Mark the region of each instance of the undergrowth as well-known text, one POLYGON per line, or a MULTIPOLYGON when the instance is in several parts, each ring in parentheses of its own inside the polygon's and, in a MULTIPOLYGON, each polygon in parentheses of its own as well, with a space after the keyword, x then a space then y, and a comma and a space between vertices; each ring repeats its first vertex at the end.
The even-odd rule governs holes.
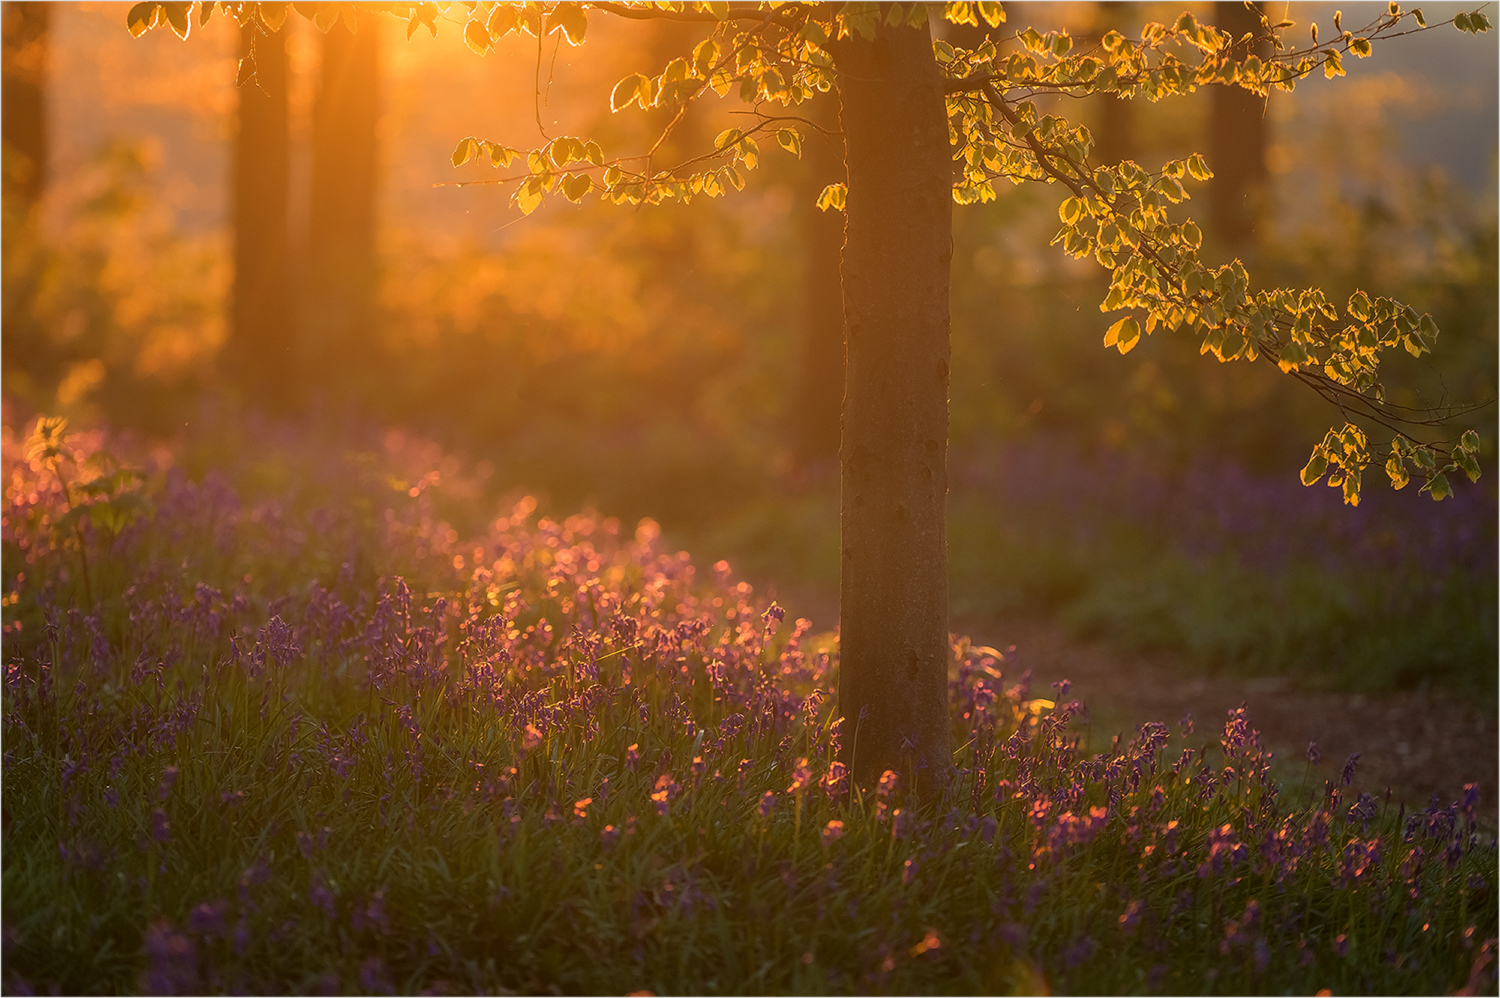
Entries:
POLYGON ((633 531, 592 514, 547 520, 523 497, 460 533, 441 507, 461 508, 473 482, 400 438, 363 453, 269 439, 201 478, 173 470, 171 452, 131 469, 111 456, 100 433, 72 436, 47 423, 6 444, 3 929, 5 990, 83 992, 1010 992, 1493 992, 1496 845, 1475 835, 1475 794, 1410 815, 1358 791, 1353 758, 1311 807, 1284 799, 1243 710, 1212 732, 1151 723, 1105 746, 1081 742, 1069 684, 1038 692, 993 649, 954 639, 949 688, 958 779, 941 803, 918 806, 894 771, 874 786, 854 786, 838 757, 844 733, 835 704, 838 641, 763 600, 722 562, 704 571, 645 520, 633 531))

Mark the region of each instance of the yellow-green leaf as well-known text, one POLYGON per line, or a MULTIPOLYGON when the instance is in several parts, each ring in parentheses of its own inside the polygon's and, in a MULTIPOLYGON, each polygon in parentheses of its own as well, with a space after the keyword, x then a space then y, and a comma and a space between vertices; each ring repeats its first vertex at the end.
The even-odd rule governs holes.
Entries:
POLYGON ((742 131, 737 128, 730 128, 722 131, 717 135, 714 141, 714 149, 717 151, 725 151, 739 142, 743 135, 742 131))
MULTIPOLYGON (((634 73, 620 80, 613 89, 610 100, 611 110, 617 112, 638 99, 643 87, 649 96, 649 82, 643 74, 634 73)), ((647 106, 645 98, 640 101, 643 108, 647 106)))
POLYGON ((778 145, 800 159, 802 144, 802 140, 799 132, 794 128, 780 128, 777 133, 778 145))
POLYGON ((529 215, 540 205, 543 199, 543 183, 540 177, 533 176, 527 179, 518 190, 516 196, 516 201, 524 215, 529 215))
POLYGON ((275 32, 282 28, 290 11, 290 3, 277 3, 263 2, 258 5, 257 11, 261 21, 269 31, 275 32))
POLYGON ((1300 479, 1304 486, 1311 486, 1322 478, 1328 467, 1328 461, 1321 446, 1316 446, 1309 460, 1301 471, 1300 479))
POLYGON ((452 163, 454 167, 461 166, 480 153, 480 142, 472 136, 463 139, 459 142, 452 155, 452 163))
POLYGON ((1409 475, 1398 453, 1393 451, 1386 463, 1385 468, 1394 490, 1399 490, 1405 487, 1409 482, 1409 475))
POLYGON ((1435 501, 1440 501, 1452 495, 1452 489, 1445 475, 1440 473, 1430 478, 1422 490, 1428 492, 1435 501))
POLYGON ((1110 326, 1105 335, 1104 342, 1105 347, 1115 346, 1122 355, 1133 348, 1141 333, 1140 325, 1134 316, 1126 316, 1110 326))
POLYGON ((830 209, 840 211, 845 210, 847 194, 847 187, 843 182, 827 185, 820 194, 816 202, 817 207, 824 212, 830 209))
POLYGON ((134 37, 139 37, 146 31, 156 26, 160 18, 162 4, 155 2, 144 2, 136 4, 130 8, 127 14, 127 28, 134 37))
POLYGON ((509 165, 518 154, 517 150, 512 149, 498 143, 487 143, 487 150, 490 163, 492 167, 501 168, 509 165))
POLYGON ((490 48, 492 44, 491 38, 485 26, 477 18, 466 23, 464 34, 465 42, 471 50, 480 55, 484 55, 490 48))
POLYGON ((706 78, 719 57, 719 45, 712 39, 705 39, 696 46, 693 56, 693 62, 697 75, 706 78))
POLYGON ((549 33, 560 28, 571 46, 577 46, 583 43, 587 26, 587 21, 584 5, 576 3, 558 3, 547 17, 545 32, 549 33))
POLYGON ((497 3, 491 12, 486 27, 491 38, 498 38, 517 30, 520 20, 520 9, 508 3, 497 3))
POLYGON ((588 193, 592 186, 592 181, 589 176, 582 174, 572 174, 563 179, 562 189, 565 196, 569 201, 577 203, 588 193))
POLYGON ((174 33, 180 38, 185 40, 189 36, 191 29, 191 3, 174 2, 161 4, 162 11, 174 33))

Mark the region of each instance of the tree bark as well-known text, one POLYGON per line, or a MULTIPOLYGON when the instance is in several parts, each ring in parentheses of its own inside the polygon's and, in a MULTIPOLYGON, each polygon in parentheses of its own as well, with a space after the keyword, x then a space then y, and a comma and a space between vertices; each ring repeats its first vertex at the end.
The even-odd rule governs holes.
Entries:
POLYGON ((3 148, 3 195, 8 207, 24 214, 40 200, 45 183, 47 167, 47 133, 44 101, 50 15, 50 4, 35 2, 6 2, 0 10, 3 30, 3 86, 0 90, 0 137, 3 148))
POLYGON ((282 410, 294 399, 301 375, 294 324, 288 234, 290 153, 286 29, 268 34, 252 23, 241 28, 241 58, 253 57, 257 78, 239 87, 238 129, 233 168, 234 280, 231 328, 225 355, 229 371, 252 401, 282 410))
MULTIPOLYGON (((304 302, 305 344, 312 373, 325 379, 356 374, 368 365, 374 346, 376 310, 376 177, 379 52, 378 14, 361 13, 358 32, 350 32, 341 18, 323 37, 321 70, 313 114, 311 200, 308 237, 309 271, 304 302)), ((335 383, 326 379, 320 387, 326 395, 335 383)))
POLYGON ((809 129, 803 143, 803 169, 796 193, 796 212, 803 243, 803 313, 801 378, 793 414, 797 466, 805 470, 825 465, 831 469, 838 459, 845 355, 844 322, 839 272, 844 220, 839 212, 819 210, 814 201, 827 185, 846 181, 843 138, 838 132, 837 93, 829 93, 802 106, 802 113, 834 134, 809 129))
POLYGON ((929 29, 881 27, 873 40, 851 37, 836 44, 849 187, 842 272, 847 362, 841 453, 842 554, 839 706, 844 717, 843 746, 857 780, 868 783, 892 768, 924 798, 943 792, 952 773, 950 724, 947 711, 948 607, 945 524, 950 265, 952 253, 951 159, 942 80, 934 59, 929 29))
MULTIPOLYGON (((1102 164, 1112 166, 1137 156, 1134 121, 1134 102, 1120 97, 1116 94, 1105 93, 1098 96, 1101 106, 1098 134, 1096 138, 1094 158, 1102 164)), ((1133 13, 1130 9, 1133 5, 1122 0, 1107 0, 1096 5, 1097 25, 1094 41, 1113 28, 1130 37, 1132 33, 1126 29, 1126 23, 1133 13)))
MULTIPOLYGON (((1209 141, 1210 165, 1216 176, 1209 188, 1211 232, 1233 249, 1250 249, 1258 239, 1267 174, 1266 148, 1268 133, 1266 117, 1266 99, 1236 86, 1214 85, 1209 141)), ((1246 33, 1261 34, 1261 5, 1221 0, 1215 4, 1215 26, 1232 34, 1237 40, 1246 33)), ((1231 54, 1238 61, 1253 53, 1265 59, 1271 55, 1268 44, 1235 44, 1231 54)))

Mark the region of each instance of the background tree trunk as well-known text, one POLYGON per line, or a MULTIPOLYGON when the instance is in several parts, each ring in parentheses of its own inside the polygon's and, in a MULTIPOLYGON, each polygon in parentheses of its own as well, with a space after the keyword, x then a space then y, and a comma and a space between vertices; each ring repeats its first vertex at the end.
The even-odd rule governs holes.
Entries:
POLYGON ((3 196, 8 208, 24 215, 37 203, 45 186, 47 167, 47 134, 44 97, 50 15, 50 4, 35 2, 6 2, 0 8, 0 18, 3 22, 3 85, 0 89, 0 143, 3 147, 3 196))
POLYGON ((241 28, 241 58, 254 56, 256 78, 239 87, 238 127, 233 168, 234 282, 230 333, 225 355, 229 371, 250 399, 276 409, 285 408, 295 396, 302 377, 294 327, 288 230, 290 154, 287 63, 285 41, 287 28, 268 34, 252 23, 241 28))
POLYGON ((842 272, 847 358, 841 461, 842 540, 840 709, 844 717, 843 744, 857 779, 868 782, 890 767, 926 797, 943 791, 953 768, 947 708, 948 604, 945 521, 950 268, 952 252, 951 164, 942 82, 926 25, 919 29, 882 27, 872 41, 854 36, 838 43, 837 58, 849 188, 842 272))
MULTIPOLYGON (((1100 115, 1094 158, 1100 163, 1111 166, 1140 155, 1135 147, 1134 102, 1108 93, 1099 95, 1100 115)), ((1096 4, 1096 28, 1090 41, 1096 41, 1111 29, 1119 31, 1129 37, 1139 33, 1139 22, 1131 23, 1143 12, 1130 10, 1136 5, 1118 0, 1110 0, 1096 4)))
POLYGON ((313 380, 326 385, 338 385, 338 374, 357 377, 376 348, 376 129, 378 106, 379 14, 361 13, 358 32, 350 32, 342 18, 323 36, 321 71, 313 110, 311 188, 308 241, 308 274, 304 302, 305 346, 313 380))
POLYGON ((820 210, 814 202, 827 185, 846 181, 843 137, 838 132, 838 97, 835 91, 802 105, 801 113, 834 135, 807 128, 803 144, 803 166, 795 193, 795 212, 803 242, 803 317, 801 376, 793 415, 797 467, 806 470, 835 465, 838 459, 845 358, 844 323, 839 271, 844 222, 841 212, 820 210))
MULTIPOLYGON (((1211 233, 1232 249, 1250 249, 1258 239, 1267 174, 1266 146, 1267 142, 1266 100, 1236 86, 1216 85, 1212 87, 1213 99, 1209 141, 1210 168, 1217 174, 1209 186, 1211 233)), ((1220 0, 1215 5, 1213 26, 1230 32, 1237 40, 1246 33, 1261 33, 1261 5, 1220 0)), ((1268 43, 1235 46, 1231 54, 1240 61, 1252 52, 1265 59, 1271 55, 1268 43)))

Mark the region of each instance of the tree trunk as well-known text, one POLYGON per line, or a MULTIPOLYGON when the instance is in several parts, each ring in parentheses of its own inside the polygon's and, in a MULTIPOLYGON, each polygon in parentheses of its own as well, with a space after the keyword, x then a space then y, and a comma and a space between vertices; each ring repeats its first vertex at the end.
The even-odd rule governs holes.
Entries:
POLYGON ((825 465, 831 470, 838 460, 845 355, 844 322, 839 273, 844 221, 840 212, 819 210, 814 201, 827 185, 846 181, 843 137, 838 133, 837 94, 831 93, 802 105, 802 113, 834 134, 809 129, 803 144, 803 167, 796 193, 796 213, 803 242, 803 314, 801 379, 793 412, 796 460, 800 469, 809 470, 825 465))
POLYGON ((847 355, 841 462, 842 541, 840 710, 844 717, 843 746, 857 780, 868 783, 889 767, 926 798, 943 791, 952 772, 950 724, 947 711, 948 607, 945 525, 950 262, 952 254, 951 160, 942 82, 926 25, 918 29, 881 27, 872 41, 853 36, 836 44, 849 188, 842 273, 847 355))
MULTIPOLYGON (((1257 241, 1267 171, 1266 152, 1267 138, 1266 99, 1236 86, 1214 85, 1210 133, 1210 166, 1217 176, 1209 186, 1211 232, 1233 249, 1249 249, 1257 241)), ((1215 4, 1215 26, 1231 33, 1237 40, 1246 33, 1261 34, 1261 6, 1221 0, 1215 4)), ((1253 52, 1263 59, 1270 57, 1269 45, 1263 43, 1233 46, 1232 56, 1240 61, 1253 52)))
POLYGON ((0 93, 0 142, 3 146, 3 196, 9 209, 25 216, 39 199, 45 184, 47 163, 47 135, 44 100, 50 4, 36 2, 5 2, 0 12, 3 25, 3 84, 0 93))
POLYGON ((375 347, 376 289, 376 140, 379 44, 378 15, 361 13, 358 32, 351 32, 340 19, 323 38, 321 71, 313 116, 311 198, 308 241, 309 262, 305 301, 305 344, 313 377, 322 378, 325 394, 337 379, 347 384, 349 375, 358 376, 367 366, 375 347))
MULTIPOLYGON (((1134 102, 1106 92, 1098 97, 1101 109, 1094 159, 1105 165, 1113 166, 1139 155, 1135 147, 1134 102)), ((1110 30, 1117 30, 1129 37, 1133 33, 1127 29, 1127 22, 1134 13, 1130 8, 1135 5, 1119 0, 1109 0, 1096 5, 1097 28, 1090 40, 1095 41, 1110 30)))
POLYGON ((231 328, 225 356, 230 371, 250 399, 273 408, 284 408, 294 397, 302 374, 296 349, 289 264, 289 137, 286 29, 268 35, 252 23, 241 28, 241 58, 253 56, 256 78, 239 87, 239 118, 233 170, 234 280, 231 328))

